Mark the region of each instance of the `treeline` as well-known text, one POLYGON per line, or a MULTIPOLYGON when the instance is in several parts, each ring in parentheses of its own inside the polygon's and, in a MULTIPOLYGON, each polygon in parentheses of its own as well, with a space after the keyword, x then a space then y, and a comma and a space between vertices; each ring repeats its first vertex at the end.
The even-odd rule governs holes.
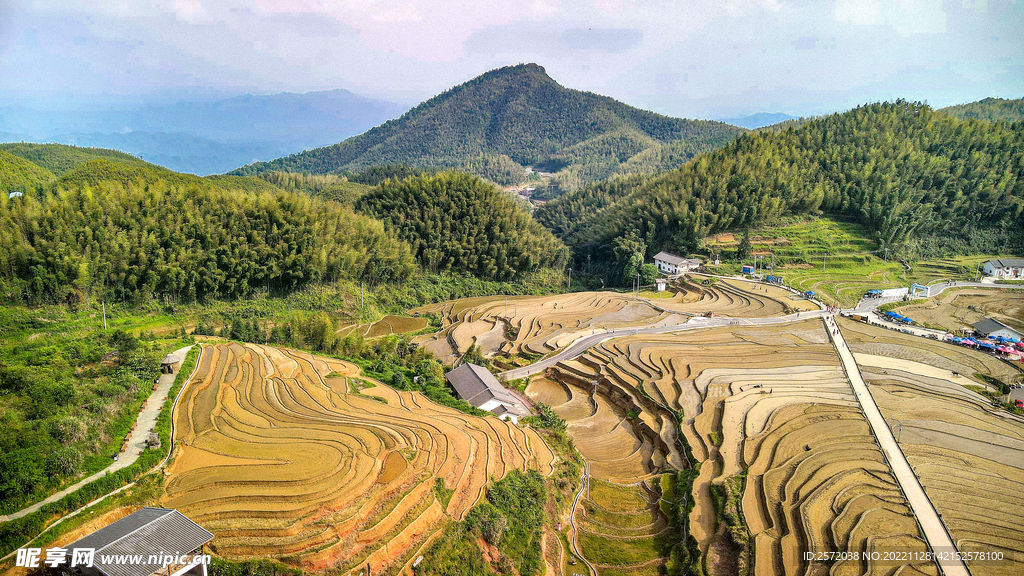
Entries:
POLYGON ((312 283, 354 278, 371 284, 402 281, 416 269, 407 244, 393 238, 378 221, 356 214, 336 203, 317 200, 306 195, 286 193, 262 180, 233 177, 201 178, 105 160, 94 160, 65 175, 47 193, 16 198, 0 197, 0 296, 7 301, 76 303, 89 296, 137 302, 157 297, 188 301, 243 297, 256 292, 285 293, 312 283))
POLYGON ((942 108, 941 111, 961 119, 974 119, 995 122, 1012 123, 1024 121, 1024 99, 985 98, 979 101, 942 108))
POLYGON ((436 175, 414 176, 401 181, 387 180, 357 202, 357 210, 382 219, 397 237, 409 243, 414 254, 424 268, 431 272, 465 272, 484 279, 507 280, 547 267, 560 267, 567 260, 568 252, 564 245, 505 194, 474 176, 456 172, 446 172, 436 175))
POLYGON ((649 255, 664 247, 683 252, 698 251, 703 238, 712 233, 774 223, 784 215, 829 212, 861 222, 871 230, 880 247, 898 253, 918 237, 954 238, 968 251, 977 240, 1006 249, 1019 248, 1024 200, 1024 126, 960 120, 917 103, 899 102, 866 105, 844 113, 814 119, 801 126, 778 132, 749 133, 725 148, 700 157, 677 170, 655 177, 608 183, 557 200, 538 212, 538 219, 557 231, 574 250, 577 259, 592 257, 594 261, 613 262, 615 240, 633 234, 641 238, 649 255))
POLYGON ((349 207, 353 206, 358 199, 370 191, 372 187, 363 183, 352 181, 344 176, 333 174, 312 174, 274 171, 259 174, 259 178, 277 187, 290 192, 303 193, 319 198, 336 202, 349 207))
POLYGON ((723 146, 745 130, 722 123, 672 118, 635 108, 597 94, 568 89, 555 82, 535 63, 495 69, 426 101, 402 116, 338 144, 240 168, 236 173, 246 175, 279 170, 316 173, 359 171, 375 166, 400 163, 426 167, 465 170, 506 186, 527 180, 526 165, 557 173, 562 187, 573 188, 623 172, 653 172, 677 166, 696 153, 723 146))

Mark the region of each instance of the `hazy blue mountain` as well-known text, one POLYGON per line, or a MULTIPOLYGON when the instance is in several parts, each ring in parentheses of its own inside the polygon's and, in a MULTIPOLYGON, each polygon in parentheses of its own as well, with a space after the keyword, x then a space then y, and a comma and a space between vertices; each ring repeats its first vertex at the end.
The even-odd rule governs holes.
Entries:
POLYGON ((271 158, 291 150, 286 144, 276 142, 239 141, 225 143, 187 133, 143 132, 109 133, 78 133, 53 136, 46 141, 77 146, 114 149, 132 154, 152 163, 176 171, 203 175, 223 173, 244 163, 260 159, 271 158))
POLYGON ((201 174, 219 173, 250 163, 274 158, 346 139, 402 114, 408 107, 364 97, 342 89, 301 94, 246 95, 218 100, 196 100, 165 103, 102 106, 94 105, 23 105, 0 108, 0 141, 13 142, 23 141, 50 142, 110 148, 142 156, 148 161, 179 171, 201 174))
POLYGON ((753 130, 788 120, 794 119, 797 117, 782 113, 774 113, 762 112, 749 115, 718 119, 722 122, 753 130))

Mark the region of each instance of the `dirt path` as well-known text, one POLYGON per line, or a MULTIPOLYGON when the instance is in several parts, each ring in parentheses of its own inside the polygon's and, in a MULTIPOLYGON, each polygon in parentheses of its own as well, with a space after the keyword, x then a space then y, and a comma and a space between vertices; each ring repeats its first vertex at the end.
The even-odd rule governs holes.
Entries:
POLYGON ((854 356, 832 316, 826 316, 823 320, 842 362, 853 389, 875 437, 920 526, 923 536, 937 556, 944 576, 971 576, 965 564, 958 556, 956 546, 937 511, 932 503, 878 408, 860 372, 854 356))
POLYGON ((597 576, 597 572, 593 565, 587 560, 579 550, 578 541, 578 535, 579 529, 576 523, 576 512, 578 504, 586 489, 589 478, 589 463, 584 459, 584 466, 581 478, 581 484, 579 492, 575 496, 570 512, 570 525, 572 529, 572 537, 570 542, 574 554, 587 566, 591 576, 597 576))
MULTIPOLYGON (((104 476, 109 473, 115 472, 133 464, 145 450, 149 434, 155 426, 157 419, 177 374, 161 374, 154 389, 136 420, 134 428, 128 438, 128 449, 120 453, 117 461, 113 461, 109 466, 50 496, 43 500, 6 516, 0 516, 0 522, 5 522, 23 517, 36 511, 44 505, 57 501, 87 484, 104 476)), ((183 359, 192 346, 187 346, 172 353, 183 359)))

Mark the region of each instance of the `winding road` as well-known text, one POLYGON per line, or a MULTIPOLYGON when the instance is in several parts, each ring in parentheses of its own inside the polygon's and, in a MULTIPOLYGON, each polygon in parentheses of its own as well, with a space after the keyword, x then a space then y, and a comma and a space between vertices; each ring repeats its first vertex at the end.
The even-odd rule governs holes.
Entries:
POLYGON ((539 373, 560 362, 578 357, 591 347, 611 339, 634 334, 659 334, 738 325, 769 325, 790 323, 823 316, 826 312, 821 310, 803 312, 779 317, 756 318, 702 317, 694 317, 683 323, 671 325, 624 328, 600 332, 579 338, 565 349, 530 365, 510 370, 499 374, 499 378, 504 381, 513 380, 539 373))
POLYGON ((572 529, 572 535, 571 544, 573 554, 583 562, 588 567, 590 576, 597 576, 596 570, 580 551, 578 545, 578 528, 576 524, 576 511, 579 502, 586 490, 589 480, 589 463, 584 458, 584 463, 583 470, 581 474, 581 484, 580 489, 575 497, 571 508, 569 521, 572 529))

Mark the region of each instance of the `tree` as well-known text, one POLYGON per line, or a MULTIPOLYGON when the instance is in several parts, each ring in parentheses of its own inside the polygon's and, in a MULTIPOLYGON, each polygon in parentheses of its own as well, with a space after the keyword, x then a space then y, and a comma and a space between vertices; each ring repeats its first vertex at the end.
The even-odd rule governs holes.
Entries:
POLYGON ((750 229, 749 227, 745 229, 737 250, 737 260, 742 261, 750 258, 752 251, 751 236, 750 229))
POLYGON ((654 264, 648 263, 642 265, 640 269, 640 281, 641 285, 650 285, 655 283, 660 276, 658 268, 654 264))
POLYGON ((647 246, 636 231, 631 229, 613 241, 613 252, 620 271, 620 285, 625 285, 633 280, 642 267, 647 246))

